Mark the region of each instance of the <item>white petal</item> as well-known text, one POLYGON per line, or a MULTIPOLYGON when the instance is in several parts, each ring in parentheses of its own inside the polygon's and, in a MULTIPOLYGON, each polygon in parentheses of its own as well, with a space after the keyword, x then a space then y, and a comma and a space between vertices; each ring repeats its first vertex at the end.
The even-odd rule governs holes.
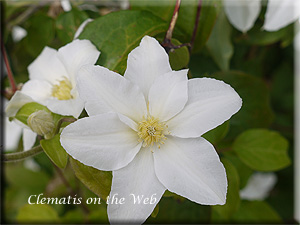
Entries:
POLYGON ((108 113, 80 119, 76 122, 69 125, 62 132, 60 141, 65 150, 74 158, 86 165, 94 167, 97 169, 108 171, 119 169, 127 165, 131 162, 141 147, 141 143, 139 143, 137 133, 123 123, 115 113, 108 113))
POLYGON ((198 137, 221 124, 227 120, 241 108, 242 100, 232 87, 224 82, 208 78, 196 78, 188 81, 188 101, 184 109, 177 115, 167 122, 171 134, 180 137, 198 137))
POLYGON ((79 27, 76 32, 74 36, 74 39, 77 39, 80 34, 81 34, 83 30, 86 26, 87 24, 93 21, 94 20, 89 18, 85 20, 79 27))
POLYGON ((80 115, 84 107, 84 102, 78 96, 77 98, 66 100, 59 100, 55 98, 51 98, 46 101, 45 104, 48 108, 50 110, 55 113, 62 115, 66 115, 66 116, 70 115, 76 118, 78 118, 80 115))
POLYGON ((110 200, 112 200, 113 196, 124 199, 125 204, 108 204, 108 215, 110 223, 135 223, 142 224, 150 215, 161 198, 166 188, 158 181, 154 171, 153 157, 149 148, 142 148, 131 163, 125 167, 119 170, 113 172, 112 189, 110 195, 110 200), (138 197, 142 200, 139 204, 138 201, 134 202, 138 197), (152 197, 152 201, 150 202, 151 197, 152 197))
MULTIPOLYGON (((9 120, 6 116, 4 121, 5 125, 5 129, 3 129, 4 133, 5 140, 4 144, 4 149, 5 151, 16 150, 18 146, 19 141, 21 136, 22 130, 22 128, 17 124, 13 121, 9 121, 9 120)), ((1 130, 0 132, 2 132, 2 128, 1 130)))
POLYGON ((129 55, 128 54, 127 68, 125 72, 124 77, 130 80, 139 86, 147 99, 148 93, 151 86, 154 81, 157 77, 166 73, 172 71, 169 62, 169 58, 163 47, 161 47, 157 40, 149 36, 145 36, 141 41, 140 45, 138 47, 131 51, 129 55))
POLYGON ((19 109, 24 105, 30 102, 34 102, 34 100, 30 97, 20 91, 16 91, 15 93, 7 105, 6 109, 5 110, 6 116, 10 117, 15 116, 19 109))
POLYGON ((37 134, 32 131, 32 130, 24 128, 23 131, 23 145, 24 151, 28 150, 32 148, 36 140, 37 134))
POLYGON ((246 32, 252 28, 255 22, 259 15, 261 9, 261 5, 260 0, 224 0, 223 2, 226 15, 232 25, 237 29, 243 32, 246 32))
POLYGON ((68 72, 69 77, 73 85, 74 86, 75 86, 76 78, 78 70, 84 65, 90 65, 88 64, 94 65, 99 57, 100 53, 94 45, 88 40, 79 40, 77 39, 62 47, 58 50, 58 55, 60 59, 63 63, 65 67, 68 72))
POLYGON ((72 8, 72 7, 69 0, 61 0, 61 5, 64 11, 67 12, 71 10, 72 8))
POLYGON ((42 52, 28 67, 29 75, 30 79, 37 79, 49 81, 50 83, 54 83, 56 80, 60 80, 64 77, 68 77, 67 71, 66 71, 64 66, 60 60, 59 60, 57 51, 54 49, 47 47, 45 47, 42 52))
POLYGON ((79 71, 78 84, 79 94, 81 98, 85 101, 85 107, 89 115, 95 115, 107 112, 116 112, 124 115, 137 122, 139 122, 143 117, 146 114, 147 110, 145 99, 139 87, 135 85, 131 82, 127 80, 122 76, 107 69, 103 67, 97 66, 85 66, 79 71))
POLYGON ((263 200, 269 196, 269 193, 273 188, 276 183, 277 179, 277 177, 275 173, 264 173, 258 172, 254 174, 249 178, 249 179, 246 187, 240 191, 240 195, 242 199, 251 200, 263 200))
POLYGON ((300 3, 299 1, 291 0, 268 0, 268 4, 267 9, 265 16, 265 20, 263 28, 268 31, 276 31, 288 25, 296 20, 300 16, 300 12, 299 7, 300 3))
POLYGON ((160 119, 162 121, 168 120, 181 111, 184 107, 188 99, 188 94, 187 85, 188 81, 187 78, 187 74, 188 70, 182 70, 180 71, 173 71, 158 77, 154 82, 150 89, 149 94, 149 104, 150 114, 155 117, 160 119))
POLYGON ((34 79, 35 80, 30 80, 26 82, 22 88, 21 92, 29 96, 35 101, 39 103, 44 105, 45 104, 45 100, 51 97, 52 91, 52 86, 49 82, 44 80, 34 79))
POLYGON ((170 191, 187 198, 190 200, 200 204, 210 205, 221 204, 225 204, 227 189, 227 182, 225 169, 218 156, 213 146, 209 142, 202 138, 185 139, 174 137, 169 137, 161 147, 162 148, 154 150, 154 163, 156 174, 160 182, 170 191))
POLYGON ((18 42, 23 39, 23 38, 27 36, 27 31, 23 28, 19 26, 13 26, 12 31, 12 37, 14 41, 14 42, 18 42))

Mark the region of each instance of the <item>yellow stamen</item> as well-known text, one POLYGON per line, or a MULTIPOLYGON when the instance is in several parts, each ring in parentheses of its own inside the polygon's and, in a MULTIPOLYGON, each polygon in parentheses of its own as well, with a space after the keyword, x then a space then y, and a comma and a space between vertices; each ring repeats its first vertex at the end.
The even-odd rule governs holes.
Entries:
POLYGON ((53 85, 52 92, 52 96, 57 98, 59 100, 67 100, 73 98, 73 96, 71 94, 72 87, 71 83, 68 79, 64 78, 66 79, 60 81, 58 85, 53 85))
POLYGON ((166 140, 167 139, 164 134, 167 133, 166 130, 167 127, 165 123, 159 122, 159 120, 158 119, 148 115, 147 119, 142 120, 144 121, 139 122, 138 133, 141 143, 143 140, 143 147, 152 146, 156 143, 158 148, 160 148, 160 145, 164 144, 164 140, 166 140))

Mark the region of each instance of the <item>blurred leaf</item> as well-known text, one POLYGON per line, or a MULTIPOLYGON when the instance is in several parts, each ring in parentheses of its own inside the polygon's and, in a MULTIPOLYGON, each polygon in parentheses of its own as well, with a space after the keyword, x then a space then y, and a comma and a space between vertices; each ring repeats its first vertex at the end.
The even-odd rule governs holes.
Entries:
MULTIPOLYGON (((189 62, 190 56, 190 55, 189 51, 187 47, 182 47, 180 48, 172 50, 174 51, 169 52, 169 59, 171 67, 174 70, 179 70, 187 66, 189 62)), ((172 44, 175 44, 173 45, 177 46, 181 44, 178 40, 174 39, 172 39, 172 44)))
POLYGON ((21 164, 19 163, 15 163, 13 164, 9 164, 5 165, 5 177, 8 183, 12 186, 20 189, 27 190, 32 194, 40 193, 44 191, 46 186, 48 182, 49 177, 42 171, 33 171, 26 168, 21 164))
POLYGON ((108 195, 109 196, 110 191, 111 187, 112 174, 111 172, 103 171, 98 170, 92 167, 87 166, 74 159, 70 156, 70 161, 75 174, 80 181, 87 187, 105 201, 108 195))
POLYGON ((261 79, 254 77, 250 75, 239 72, 230 71, 228 72, 223 72, 217 73, 212 76, 217 79, 222 80, 226 83, 231 85, 241 97, 243 101, 242 107, 230 120, 230 128, 229 133, 226 137, 234 137, 244 131, 250 128, 265 128, 269 127, 273 119, 273 113, 270 107, 269 92, 266 86, 261 79))
POLYGON ((222 11, 218 16, 216 23, 208 40, 206 45, 212 57, 216 63, 220 68, 220 69, 224 71, 229 70, 230 60, 233 54, 233 46, 231 42, 231 27, 226 17, 224 12, 222 11))
POLYGON ((249 179, 253 172, 253 170, 251 169, 238 158, 234 153, 235 152, 225 152, 224 155, 226 159, 227 159, 233 164, 237 171, 239 176, 240 184, 240 189, 243 189, 246 185, 249 179))
POLYGON ((67 213, 61 218, 61 222, 64 223, 74 224, 85 223, 85 216, 83 212, 81 212, 83 211, 82 210, 78 209, 79 208, 73 210, 67 211, 67 213))
POLYGON ((47 155, 52 161, 54 164, 61 168, 65 168, 66 165, 68 160, 68 155, 60 143, 60 134, 56 134, 53 138, 46 140, 48 139, 44 139, 40 141, 40 143, 43 149, 47 155))
POLYGON ((91 212, 88 216, 88 221, 91 223, 95 223, 99 224, 100 223, 107 224, 109 223, 107 214, 107 210, 105 206, 104 208, 104 205, 102 205, 96 210, 91 212))
POLYGON ((257 25, 247 33, 247 34, 240 37, 243 42, 250 45, 268 45, 273 44, 277 42, 282 41, 282 43, 284 47, 290 44, 290 40, 292 40, 294 35, 294 25, 292 24, 290 25, 285 27, 279 30, 274 32, 270 32, 263 30, 261 30, 261 27, 257 25))
POLYGON ((178 201, 173 198, 162 198, 159 203, 159 211, 156 217, 157 218, 149 217, 146 222, 150 224, 156 223, 160 224, 169 223, 185 223, 183 224, 192 223, 208 223, 210 214, 210 207, 208 206, 200 205, 196 203, 187 200, 181 201, 183 202, 178 201))
POLYGON ((252 169, 260 171, 273 171, 281 169, 288 166, 291 162, 287 154, 288 146, 288 141, 282 136, 276 132, 263 129, 252 129, 242 133, 242 134, 237 137, 233 144, 233 148, 236 153, 241 160, 252 169))
POLYGON ((173 14, 174 8, 175 8, 176 0, 161 0, 159 3, 152 0, 138 0, 140 1, 133 0, 129 0, 131 9, 134 10, 145 10, 149 11, 155 15, 162 18, 163 19, 168 22, 169 22, 173 14))
POLYGON ((111 13, 99 18, 88 24, 79 37, 81 39, 90 39, 101 51, 101 55, 98 64, 99 64, 119 73, 123 74, 126 68, 127 56, 131 50, 138 46, 142 38, 146 35, 154 36, 167 30, 168 25, 161 19, 146 11, 119 11, 111 13))
POLYGON ((221 160, 226 170, 227 177, 228 181, 228 187, 226 200, 226 204, 224 205, 218 205, 212 206, 212 222, 216 223, 217 222, 225 223, 230 221, 231 216, 238 210, 240 204, 239 189, 239 177, 236 169, 232 163, 231 163, 228 159, 224 158, 221 160))
POLYGON ((27 120, 30 115, 35 112, 39 110, 43 110, 49 112, 50 112, 47 107, 42 105, 35 102, 31 102, 22 106, 17 113, 14 118, 20 121, 26 125, 27 125, 27 120))
POLYGON ((210 142, 214 144, 218 143, 220 141, 225 137, 228 132, 229 128, 229 121, 227 121, 217 127, 209 131, 203 135, 204 138, 210 142))
POLYGON ((281 219, 275 210, 270 207, 266 202, 260 201, 242 201, 239 209, 233 216, 233 220, 235 223, 246 224, 254 223, 265 224, 270 223, 268 224, 273 224, 282 223, 281 219))
POLYGON ((50 16, 49 18, 46 14, 40 13, 36 13, 38 14, 35 14, 26 21, 26 25, 29 25, 25 27, 28 33, 28 34, 24 39, 26 49, 28 53, 35 57, 42 51, 45 46, 50 45, 51 41, 54 39, 55 31, 54 21, 50 16))
POLYGON ((66 44, 72 41, 74 37, 75 33, 82 22, 86 20, 88 17, 84 11, 81 11, 73 7, 71 11, 60 14, 56 21, 57 34, 60 39, 61 40, 62 40, 64 44, 66 44))
POLYGON ((47 205, 38 204, 30 205, 28 204, 23 207, 20 210, 17 216, 17 219, 18 223, 54 223, 59 221, 59 219, 57 213, 51 206, 47 205))

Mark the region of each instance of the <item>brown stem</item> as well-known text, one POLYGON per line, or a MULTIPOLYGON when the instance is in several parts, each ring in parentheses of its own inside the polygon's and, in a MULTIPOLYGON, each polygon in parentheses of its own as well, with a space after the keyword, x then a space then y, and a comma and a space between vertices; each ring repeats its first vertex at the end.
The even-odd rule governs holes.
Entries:
POLYGON ((61 126, 63 122, 70 122, 71 123, 76 121, 76 119, 72 118, 64 118, 60 119, 57 125, 56 132, 55 130, 55 134, 58 134, 61 126))
POLYGON ((6 65, 8 77, 11 87, 13 93, 17 90, 17 86, 15 82, 14 77, 12 73, 12 72, 8 59, 6 51, 4 45, 2 38, 1 39, 1 49, 5 65, 6 65))
POLYGON ((199 0, 198 6, 197 9, 197 13, 196 15, 194 28, 191 40, 191 48, 189 49, 192 49, 193 48, 197 33, 198 29, 199 21, 200 21, 200 17, 202 5, 202 0, 199 0))
MULTIPOLYGON (((64 184, 67 188, 69 192, 72 196, 75 196, 76 194, 73 188, 65 177, 60 168, 59 168, 54 164, 53 163, 55 170, 56 168, 57 173, 64 184)), ((81 204, 79 204, 82 209, 84 213, 89 214, 90 211, 84 201, 82 201, 81 204)))
POLYGON ((178 13, 180 6, 181 0, 177 0, 176 3, 173 14, 170 24, 165 37, 164 42, 165 43, 171 43, 172 36, 175 25, 178 17, 178 13))

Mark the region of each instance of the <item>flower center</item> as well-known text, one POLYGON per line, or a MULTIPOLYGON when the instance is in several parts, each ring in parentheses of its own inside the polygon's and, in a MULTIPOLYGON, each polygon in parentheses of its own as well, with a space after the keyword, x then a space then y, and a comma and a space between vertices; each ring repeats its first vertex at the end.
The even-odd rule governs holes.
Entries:
POLYGON ((158 119, 148 115, 147 119, 142 120, 144 121, 139 122, 138 133, 139 137, 140 137, 139 141, 142 142, 143 140, 143 147, 152 146, 156 143, 158 147, 159 148, 160 148, 160 144, 164 144, 164 140, 166 140, 165 134, 168 133, 166 124, 158 121, 158 119))
POLYGON ((67 100, 73 98, 73 96, 71 94, 72 87, 71 83, 68 79, 64 78, 66 79, 60 81, 58 85, 53 85, 52 92, 52 96, 57 98, 59 100, 67 100))

